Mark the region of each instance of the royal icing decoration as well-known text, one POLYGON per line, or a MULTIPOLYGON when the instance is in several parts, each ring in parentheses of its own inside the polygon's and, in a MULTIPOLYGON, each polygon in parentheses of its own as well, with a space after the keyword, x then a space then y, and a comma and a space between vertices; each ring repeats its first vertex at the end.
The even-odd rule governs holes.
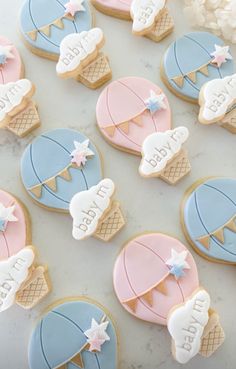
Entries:
POLYGON ((85 165, 87 161, 87 157, 90 157, 95 155, 95 154, 89 147, 89 143, 90 145, 89 138, 81 143, 74 140, 75 150, 73 150, 71 154, 72 158, 71 162, 79 167, 83 166, 85 165))
POLYGON ((236 74, 229 76, 222 79, 217 79, 210 81, 203 86, 202 89, 199 102, 200 106, 199 120, 203 123, 210 124, 220 120, 224 117, 230 107, 235 103, 236 99, 236 74))
POLYGON ((13 52, 12 54, 13 48, 13 46, 11 45, 0 45, 0 66, 3 65, 5 65, 8 59, 13 59, 15 58, 13 52))
POLYGON ((231 60, 233 59, 231 54, 229 52, 229 46, 223 46, 215 45, 215 51, 210 55, 215 58, 212 61, 212 63, 217 65, 217 67, 221 67, 222 64, 227 62, 227 60, 231 60))
POLYGON ((142 158, 139 169, 140 174, 144 176, 152 176, 159 175, 165 168, 168 162, 172 160, 178 152, 180 152, 183 143, 188 139, 189 133, 187 128, 183 127, 178 127, 178 128, 164 132, 160 132, 154 133, 147 137, 144 141, 142 147, 142 158))
POLYGON ((174 355, 177 361, 182 364, 186 363, 198 353, 200 349, 201 344, 201 340, 204 328, 208 322, 208 311, 210 307, 210 296, 205 290, 201 289, 194 294, 193 297, 186 301, 182 306, 175 308, 170 314, 168 321, 168 329, 173 339, 174 345, 174 355))
POLYGON ((219 78, 223 78, 234 73, 234 64, 232 58, 226 58, 226 62, 222 63, 219 67, 213 63, 214 58, 213 54, 215 49, 215 45, 224 49, 224 41, 209 32, 191 32, 174 41, 167 50, 164 56, 162 65, 163 75, 164 78, 171 90, 179 96, 187 98, 194 102, 198 100, 201 87, 210 80, 219 78), (192 58, 188 58, 190 54, 192 58))
POLYGON ((88 339, 87 340, 87 341, 89 345, 89 351, 94 352, 99 352, 101 351, 101 347, 106 341, 110 341, 110 338, 106 332, 107 328, 109 324, 109 321, 106 321, 99 324, 95 319, 92 319, 91 328, 85 331, 84 333, 88 339))
POLYGON ((171 249, 171 258, 166 261, 166 266, 167 264, 170 268, 170 274, 174 275, 177 280, 185 275, 184 269, 190 269, 190 267, 186 259, 188 255, 188 251, 177 252, 175 249, 171 249))
POLYGON ((65 4, 65 14, 70 14, 73 18, 76 13, 76 12, 83 11, 83 12, 86 11, 85 7, 82 5, 84 1, 85 0, 70 0, 69 2, 65 4))
POLYGON ((56 68, 57 73, 61 76, 64 74, 71 72, 78 69, 79 67, 83 68, 82 67, 83 62, 94 53, 98 54, 98 50, 102 43, 103 39, 103 31, 99 28, 93 28, 93 29, 79 33, 70 34, 63 39, 60 46, 60 57, 58 62, 56 68))
POLYGON ((164 110, 168 108, 167 107, 164 101, 166 98, 166 96, 162 93, 158 95, 152 90, 150 92, 150 97, 147 99, 145 101, 147 109, 152 113, 154 113, 159 110, 164 109, 164 110))
POLYGON ((111 198, 115 190, 115 186, 112 180, 108 179, 102 179, 97 185, 92 187, 88 190, 77 193, 71 200, 69 210, 71 215, 73 219, 73 230, 72 234, 75 239, 80 240, 85 238, 93 234, 96 230, 98 226, 99 221, 111 204, 111 198))
POLYGON ((146 31, 144 30, 149 30, 152 26, 161 11, 165 6, 166 0, 133 0, 131 4, 131 8, 130 10, 131 16, 133 20, 133 27, 132 29, 134 33, 141 33, 146 31))
POLYGON ((20 288, 22 283, 27 279, 29 273, 29 269, 32 265, 34 260, 34 251, 30 248, 25 248, 21 250, 16 254, 12 256, 6 260, 0 261, 0 311, 3 311, 7 309, 12 306, 15 300, 16 293, 18 292, 20 288))
POLYGON ((9 222, 17 222, 18 220, 14 214, 15 209, 15 205, 7 207, 5 207, 0 201, 0 232, 4 232, 6 229, 8 221, 9 222))
POLYGON ((0 85, 0 122, 5 120, 8 114, 21 104, 24 98, 31 93, 31 92, 33 88, 32 84, 29 80, 25 79, 23 79, 16 82, 12 82, 5 85, 0 85))

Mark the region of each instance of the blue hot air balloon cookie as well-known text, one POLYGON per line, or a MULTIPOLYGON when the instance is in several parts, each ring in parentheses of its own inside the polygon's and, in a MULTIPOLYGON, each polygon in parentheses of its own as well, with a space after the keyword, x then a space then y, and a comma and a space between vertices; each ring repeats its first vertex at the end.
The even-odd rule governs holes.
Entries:
POLYGON ((78 240, 84 239, 92 235, 105 241, 109 241, 125 224, 123 216, 118 202, 113 201, 113 195, 115 191, 115 186, 112 180, 108 178, 103 178, 100 156, 96 148, 85 135, 77 131, 70 129, 55 129, 39 136, 28 146, 23 154, 21 162, 21 177, 24 186, 31 198, 40 205, 51 210, 70 213, 73 219, 73 237, 78 240))
POLYGON ((118 360, 116 330, 109 313, 92 301, 78 298, 70 301, 59 304, 51 309, 41 320, 37 325, 31 337, 29 344, 28 353, 29 365, 30 369, 116 369, 118 360))
POLYGON ((179 97, 191 102, 197 103, 201 87, 207 82, 213 79, 220 78, 233 74, 234 69, 234 65, 230 51, 228 46, 224 44, 223 40, 212 34, 207 32, 192 32, 181 37, 171 44, 165 53, 162 64, 162 77, 168 88, 179 97))
POLYGON ((203 256, 214 261, 230 263, 236 263, 236 180, 225 178, 215 178, 196 183, 188 190, 183 202, 182 211, 182 222, 185 234, 187 238, 196 251, 203 256))
POLYGON ((60 44, 63 38, 72 33, 78 33, 84 31, 88 31, 93 25, 93 18, 88 0, 25 0, 20 13, 20 28, 24 41, 31 51, 40 56, 55 60, 57 60, 60 52, 60 44))

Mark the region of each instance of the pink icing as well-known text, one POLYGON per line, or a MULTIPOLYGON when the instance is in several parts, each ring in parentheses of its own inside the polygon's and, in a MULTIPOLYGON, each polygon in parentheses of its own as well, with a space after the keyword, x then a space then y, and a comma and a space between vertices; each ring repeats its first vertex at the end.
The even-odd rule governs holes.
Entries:
POLYGON ((8 193, 0 190, 0 201, 6 208, 13 205, 17 206, 15 208, 14 214, 18 220, 17 222, 8 222, 6 230, 3 232, 0 231, 0 260, 5 259, 15 254, 19 251, 26 246, 26 225, 24 212, 22 208, 15 198, 8 193))
POLYGON ((163 99, 167 108, 158 111, 152 115, 146 108, 145 101, 149 98, 151 89, 157 94, 163 93, 161 89, 151 82, 145 79, 137 77, 128 77, 110 83, 102 92, 97 103, 96 113, 98 126, 107 139, 114 144, 124 149, 132 150, 140 154, 141 150, 141 145, 146 137, 156 131, 165 131, 171 128, 171 110, 167 98, 163 99), (127 133, 123 132, 117 125, 123 122, 129 121, 142 114, 142 127, 132 122, 129 126, 129 132, 127 133), (104 128, 108 127, 113 125, 117 126, 112 137, 108 134, 104 128))
POLYGON ((126 13, 130 14, 130 8, 132 0, 96 0, 96 4, 97 3, 101 5, 105 8, 109 9, 126 13))
MULTIPOLYGON (((5 84, 9 82, 14 82, 21 78, 23 78, 22 71, 22 63, 20 55, 15 46, 13 46, 12 53, 14 55, 14 59, 8 59, 6 64, 2 67, 0 67, 0 82, 1 84, 5 84)), ((0 45, 12 45, 12 43, 6 38, 2 36, 0 36, 0 45)))
POLYGON ((166 279, 169 269, 165 262, 171 258, 171 248, 179 252, 186 250, 186 247, 179 241, 173 238, 163 234, 156 233, 152 234, 142 235, 133 240, 128 243, 117 258, 114 269, 114 288, 118 298, 125 309, 136 317, 153 323, 166 325, 166 319, 171 308, 181 303, 193 293, 199 286, 197 267, 191 254, 188 253, 186 260, 191 269, 184 269, 185 275, 177 280, 170 274, 166 279), (152 293, 153 299, 153 305, 149 306, 143 298, 139 298, 137 304, 135 313, 123 302, 145 293, 164 278, 165 278, 166 295, 156 290, 152 293))

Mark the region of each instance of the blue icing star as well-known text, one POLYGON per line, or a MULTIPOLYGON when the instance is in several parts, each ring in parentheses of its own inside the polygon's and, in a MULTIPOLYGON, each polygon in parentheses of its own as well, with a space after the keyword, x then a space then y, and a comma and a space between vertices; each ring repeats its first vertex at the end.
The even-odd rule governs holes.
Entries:
POLYGON ((185 274, 184 270, 183 272, 184 266, 182 265, 173 265, 171 269, 170 270, 170 274, 174 275, 176 278, 177 279, 184 276, 185 274))
POLYGON ((0 232, 4 232, 6 228, 6 221, 5 220, 1 220, 0 218, 0 232))
POLYGON ((156 101, 154 101, 150 100, 147 104, 147 109, 150 110, 151 113, 155 113, 156 111, 160 110, 160 106, 158 102, 156 101))
POLYGON ((7 59, 6 55, 2 54, 0 54, 0 65, 4 65, 5 64, 7 59))

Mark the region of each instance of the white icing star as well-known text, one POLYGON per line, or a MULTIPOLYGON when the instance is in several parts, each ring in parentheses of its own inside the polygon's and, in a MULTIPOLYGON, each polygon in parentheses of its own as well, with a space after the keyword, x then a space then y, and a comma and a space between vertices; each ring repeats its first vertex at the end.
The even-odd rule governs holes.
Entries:
POLYGON ((150 96, 149 98, 145 100, 145 104, 146 104, 148 111, 149 109, 151 113, 155 113, 157 111, 162 109, 166 109, 167 107, 164 101, 165 97, 166 96, 162 93, 157 95, 152 89, 150 92, 150 96))
POLYGON ((171 258, 166 261, 166 265, 170 266, 175 268, 180 267, 183 269, 190 269, 190 267, 188 263, 186 262, 186 258, 188 255, 188 251, 183 251, 179 253, 176 250, 172 249, 171 250, 171 258))
POLYGON ((93 151, 88 147, 90 142, 89 143, 89 138, 81 143, 77 141, 74 141, 75 150, 73 150, 71 154, 72 158, 71 162, 76 164, 79 168, 81 165, 85 165, 85 164, 87 160, 87 157, 93 156, 95 155, 93 151))
POLYGON ((11 45, 0 45, 0 64, 5 64, 8 58, 9 59, 14 59, 14 54, 12 52, 13 46, 11 45))
POLYGON ((19 220, 13 214, 15 210, 15 205, 14 205, 10 207, 5 207, 1 202, 0 205, 0 220, 10 222, 14 222, 19 220))
POLYGON ((210 55, 214 57, 214 58, 212 61, 212 63, 217 64, 218 67, 221 67, 222 64, 226 62, 228 61, 226 60, 231 60, 233 59, 231 54, 229 52, 229 46, 223 46, 215 45, 215 51, 210 55))
POLYGON ((91 328, 84 332, 84 333, 88 339, 87 341, 90 345, 90 351, 101 351, 101 347, 106 341, 110 341, 110 338, 106 332, 109 322, 107 321, 100 324, 97 323, 95 319, 92 319, 91 328))
POLYGON ((65 4, 66 12, 66 14, 69 14, 74 17, 76 13, 77 12, 82 11, 86 11, 85 7, 81 4, 85 1, 83 0, 70 0, 69 2, 65 4))

